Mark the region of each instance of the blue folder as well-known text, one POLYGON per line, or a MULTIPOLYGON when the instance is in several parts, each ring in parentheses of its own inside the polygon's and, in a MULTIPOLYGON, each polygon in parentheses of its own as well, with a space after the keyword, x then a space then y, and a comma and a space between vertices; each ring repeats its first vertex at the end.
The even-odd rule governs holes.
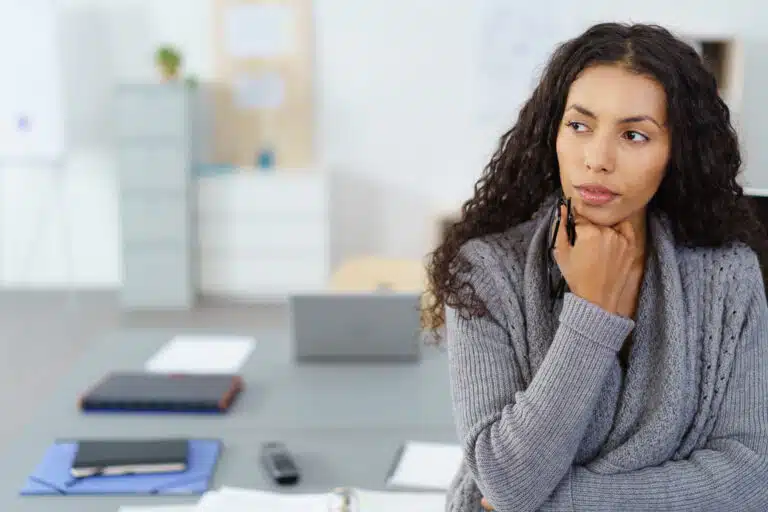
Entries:
POLYGON ((201 494, 208 490, 211 478, 221 451, 221 442, 217 440, 189 440, 188 466, 185 472, 110 476, 94 476, 79 478, 72 477, 70 471, 77 452, 78 442, 57 442, 48 449, 41 462, 32 474, 21 491, 21 495, 71 495, 152 494, 163 495, 170 494, 193 495, 201 494))

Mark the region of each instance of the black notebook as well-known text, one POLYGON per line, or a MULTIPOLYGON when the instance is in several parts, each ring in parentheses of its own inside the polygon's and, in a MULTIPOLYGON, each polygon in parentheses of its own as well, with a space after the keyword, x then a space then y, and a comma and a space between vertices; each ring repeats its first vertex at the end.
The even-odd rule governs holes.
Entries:
POLYGON ((83 395, 80 400, 80 409, 88 411, 152 411, 175 412, 203 412, 222 413, 227 412, 243 388, 242 378, 235 375, 201 375, 191 374, 177 375, 146 373, 113 373, 106 377, 83 395))
POLYGON ((76 455, 70 472, 73 477, 80 478, 96 475, 117 475, 183 472, 187 470, 188 461, 189 441, 180 439, 159 439, 155 440, 85 440, 79 441, 76 455))

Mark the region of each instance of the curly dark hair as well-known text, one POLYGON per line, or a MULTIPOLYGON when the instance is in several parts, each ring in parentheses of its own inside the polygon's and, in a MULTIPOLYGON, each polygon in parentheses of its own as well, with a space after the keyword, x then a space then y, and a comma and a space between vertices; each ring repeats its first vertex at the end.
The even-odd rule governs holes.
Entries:
POLYGON ((666 93, 671 149, 667 170, 659 189, 649 204, 649 211, 661 211, 668 217, 677 243, 687 246, 717 246, 730 242, 744 242, 752 248, 763 261, 766 239, 753 205, 737 181, 742 162, 736 133, 732 125, 729 108, 720 96, 716 80, 695 50, 663 27, 644 24, 601 23, 593 26, 577 37, 562 44, 554 51, 535 90, 522 107, 515 125, 501 137, 499 145, 474 188, 474 196, 463 204, 460 219, 449 227, 441 243, 428 259, 428 301, 423 312, 425 324, 434 328, 444 324, 445 306, 456 309, 463 315, 484 315, 488 311, 469 284, 460 280, 460 249, 470 239, 504 231, 530 219, 550 196, 560 190, 559 169, 555 146, 559 126, 570 86, 585 68, 599 64, 613 64, 653 78, 662 85, 666 93))

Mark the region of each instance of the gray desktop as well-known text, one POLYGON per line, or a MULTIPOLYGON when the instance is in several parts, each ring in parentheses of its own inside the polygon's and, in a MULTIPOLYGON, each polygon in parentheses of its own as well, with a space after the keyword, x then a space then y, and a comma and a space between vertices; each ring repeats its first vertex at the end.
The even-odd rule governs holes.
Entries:
MULTIPOLYGON (((255 337, 256 347, 241 372, 246 388, 228 415, 83 414, 76 406, 79 395, 110 371, 143 369, 145 362, 172 337, 181 334, 222 334, 205 329, 121 329, 99 340, 58 384, 52 396, 40 409, 38 415, 0 456, 0 510, 80 512, 113 511, 124 505, 157 505, 195 502, 198 496, 71 496, 21 497, 18 492, 51 443, 58 439, 163 437, 178 436, 194 438, 217 437, 225 444, 211 487, 230 486, 285 492, 323 492, 337 486, 353 486, 376 490, 386 490, 386 477, 399 447, 407 440, 457 442, 452 415, 445 351, 435 347, 423 347, 418 364, 403 364, 398 359, 373 365, 351 364, 341 361, 324 364, 296 364, 290 329, 249 329, 228 333, 255 337), (285 442, 301 466, 303 481, 290 489, 274 486, 259 464, 259 448, 262 442, 276 440, 285 442)), ((414 298, 393 297, 389 300, 368 301, 362 312, 382 301, 390 312, 401 307, 409 311, 414 298)), ((341 297, 336 305, 353 301, 351 296, 341 297)), ((408 332, 404 324, 389 321, 389 327, 396 323, 403 333, 408 332)), ((407 324, 413 326, 416 316, 410 316, 407 324)), ((402 342, 405 338, 384 338, 402 342)))

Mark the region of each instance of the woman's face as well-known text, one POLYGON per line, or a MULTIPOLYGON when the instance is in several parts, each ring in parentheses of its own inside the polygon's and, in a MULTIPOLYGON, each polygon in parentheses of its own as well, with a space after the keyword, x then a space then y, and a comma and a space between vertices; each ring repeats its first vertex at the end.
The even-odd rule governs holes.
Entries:
POLYGON ((639 223, 643 223, 646 207, 658 189, 666 169, 670 151, 670 142, 666 116, 666 96, 662 86, 651 78, 631 72, 619 66, 601 65, 585 69, 570 87, 563 116, 558 131, 556 146, 562 188, 566 198, 571 197, 575 211, 597 225, 612 226, 626 219, 639 223))

